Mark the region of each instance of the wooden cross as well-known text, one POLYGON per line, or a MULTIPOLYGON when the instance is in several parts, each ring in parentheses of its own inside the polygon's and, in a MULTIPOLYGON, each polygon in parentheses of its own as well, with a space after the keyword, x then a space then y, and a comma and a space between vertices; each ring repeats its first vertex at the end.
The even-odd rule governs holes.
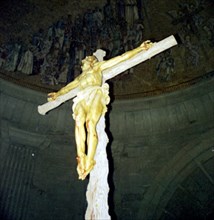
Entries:
MULTIPOLYGON (((105 115, 102 115, 96 127, 98 138, 98 143, 95 156, 96 164, 94 168, 90 173, 90 177, 86 195, 87 197, 88 205, 85 216, 86 219, 110 219, 110 216, 108 212, 108 196, 109 188, 107 179, 108 177, 108 162, 106 152, 106 147, 108 142, 108 138, 105 132, 105 115)), ((153 44, 151 48, 138 53, 131 58, 105 70, 102 73, 103 79, 103 83, 108 80, 114 77, 128 69, 140 63, 145 61, 162 52, 176 45, 177 43, 174 37, 171 36, 159 42, 153 44)), ((63 95, 61 95, 55 100, 44 104, 38 107, 38 112, 43 115, 44 115, 49 111, 57 107, 66 101, 73 98, 81 91, 79 87, 74 89, 63 95)), ((104 55, 98 53, 93 55, 97 56, 99 61, 101 61, 104 55)))

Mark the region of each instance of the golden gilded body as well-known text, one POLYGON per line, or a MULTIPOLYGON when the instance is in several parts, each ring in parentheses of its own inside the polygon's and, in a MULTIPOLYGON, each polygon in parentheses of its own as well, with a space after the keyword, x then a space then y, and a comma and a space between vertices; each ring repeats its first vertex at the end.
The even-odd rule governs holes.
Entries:
POLYGON ((129 59, 141 51, 149 49, 152 45, 151 41, 146 41, 136 48, 121 55, 106 61, 100 61, 99 63, 95 56, 89 56, 85 58, 82 62, 82 73, 70 83, 61 89, 57 92, 49 93, 48 96, 48 101, 53 101, 59 96, 64 94, 78 87, 80 91, 77 96, 74 100, 73 111, 73 116, 75 120, 75 136, 77 148, 77 171, 80 179, 84 180, 93 168, 96 162, 95 162, 94 158, 98 141, 96 126, 102 114, 106 113, 107 109, 106 105, 109 103, 110 99, 108 95, 108 84, 104 83, 102 74, 103 70, 107 69, 119 63, 129 59), (86 148, 85 143, 87 143, 87 155, 86 152, 86 148))

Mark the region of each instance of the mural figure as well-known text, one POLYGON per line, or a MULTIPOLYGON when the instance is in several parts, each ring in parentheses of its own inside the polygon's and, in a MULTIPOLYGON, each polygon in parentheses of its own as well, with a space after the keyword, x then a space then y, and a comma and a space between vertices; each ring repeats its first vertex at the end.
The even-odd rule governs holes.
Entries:
POLYGON ((13 46, 12 50, 10 52, 7 57, 4 67, 4 69, 8 71, 12 71, 12 72, 16 70, 17 68, 19 58, 21 50, 21 46, 22 47, 20 43, 15 43, 13 46))
POLYGON ((116 2, 117 8, 117 13, 116 11, 117 15, 117 19, 120 19, 125 18, 125 1, 123 0, 117 0, 117 4, 116 2))
POLYGON ((205 35, 204 39, 209 46, 214 47, 214 19, 210 19, 206 22, 207 23, 203 25, 203 30, 206 36, 205 35))
POLYGON ((200 56, 199 53, 199 49, 197 45, 193 44, 190 36, 188 35, 186 36, 185 37, 184 45, 185 49, 185 55, 186 65, 189 66, 187 65, 192 65, 197 66, 199 63, 200 56))
POLYGON ((125 0, 125 17, 129 27, 132 27, 133 26, 135 21, 139 19, 138 12, 137 4, 136 0, 125 0))
POLYGON ((70 56, 68 52, 67 52, 63 61, 62 67, 61 67, 59 71, 60 73, 58 79, 57 78, 58 83, 65 83, 63 84, 67 83, 67 79, 69 70, 70 62, 70 56))
POLYGON ((55 40, 57 37, 57 39, 59 46, 58 45, 59 49, 62 49, 64 40, 64 35, 65 31, 64 29, 64 25, 63 25, 59 22, 58 22, 55 27, 55 40))
POLYGON ((166 13, 171 17, 173 26, 174 25, 181 25, 184 33, 190 33, 194 34, 199 33, 199 27, 201 26, 202 18, 200 14, 200 12, 204 9, 202 1, 199 1, 194 4, 185 2, 186 3, 180 3, 179 6, 179 10, 173 10, 166 13))
POLYGON ((50 85, 56 85, 58 84, 57 77, 58 73, 57 64, 57 60, 53 58, 52 54, 49 53, 45 58, 43 64, 41 65, 40 76, 41 74, 41 79, 42 83, 50 85))
POLYGON ((42 49, 44 45, 43 38, 44 40, 44 31, 41 27, 38 32, 39 33, 35 33, 32 38, 32 44, 37 47, 37 48, 39 51, 42 50, 42 49))
POLYGON ((138 45, 141 41, 142 43, 143 35, 144 27, 142 23, 141 22, 137 22, 135 25, 134 30, 136 31, 135 40, 135 44, 138 45))
POLYGON ((33 54, 31 50, 30 49, 29 47, 28 49, 23 55, 19 64, 17 68, 17 70, 27 75, 31 75, 33 71, 33 54))
POLYGON ((174 73, 174 68, 175 64, 174 59, 171 54, 171 50, 169 50, 160 55, 160 60, 157 65, 156 70, 157 77, 162 81, 169 81, 174 73))
POLYGON ((114 21, 114 12, 111 2, 111 0, 107 0, 107 2, 104 7, 103 10, 105 22, 108 23, 112 22, 113 19, 114 21))
POLYGON ((2 68, 5 64, 7 55, 6 50, 3 45, 1 48, 0 46, 0 68, 2 68))

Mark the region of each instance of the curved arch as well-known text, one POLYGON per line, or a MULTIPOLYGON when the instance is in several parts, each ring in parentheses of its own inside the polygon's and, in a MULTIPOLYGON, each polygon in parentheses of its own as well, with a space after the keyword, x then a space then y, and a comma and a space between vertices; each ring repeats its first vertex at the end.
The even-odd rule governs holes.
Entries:
MULTIPOLYGON (((214 141, 213 134, 213 130, 210 131, 198 138, 193 142, 183 147, 169 162, 166 166, 164 166, 156 177, 148 191, 147 191, 140 207, 145 207, 145 210, 140 210, 138 214, 139 219, 151 220, 155 220, 159 219, 165 206, 166 206, 175 191, 185 178, 189 176, 197 167, 201 167, 203 163, 214 157, 214 153, 212 151, 214 141)), ((212 179, 209 181, 214 181, 212 179)))

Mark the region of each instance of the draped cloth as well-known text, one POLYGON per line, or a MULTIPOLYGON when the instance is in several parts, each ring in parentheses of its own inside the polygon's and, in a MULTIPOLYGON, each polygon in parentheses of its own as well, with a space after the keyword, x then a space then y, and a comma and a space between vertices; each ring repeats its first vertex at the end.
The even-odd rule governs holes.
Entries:
MULTIPOLYGON (((106 105, 109 104, 110 100, 109 93, 109 85, 106 83, 105 83, 101 86, 90 86, 86 88, 79 92, 75 98, 73 100, 74 103, 72 109, 74 113, 76 108, 77 104, 83 100, 85 100, 85 102, 87 106, 91 106, 93 101, 94 100, 98 90, 102 91, 103 96, 102 97, 101 101, 103 106, 103 110, 102 114, 104 114, 107 112, 107 108, 106 105)), ((73 114, 73 117, 75 121, 75 114, 73 114)))

